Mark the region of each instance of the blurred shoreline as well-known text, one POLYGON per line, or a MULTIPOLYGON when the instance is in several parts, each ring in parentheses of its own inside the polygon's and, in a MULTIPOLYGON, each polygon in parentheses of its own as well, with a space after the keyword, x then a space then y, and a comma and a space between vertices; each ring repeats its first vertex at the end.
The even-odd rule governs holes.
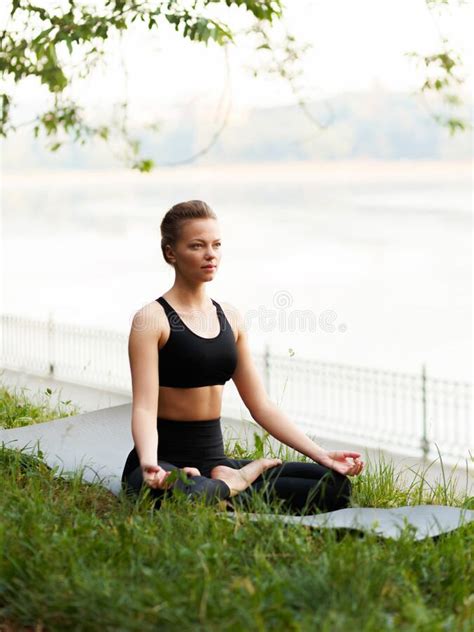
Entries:
POLYGON ((275 161, 206 165, 186 165, 175 167, 164 167, 156 166, 151 173, 141 173, 130 168, 90 169, 39 169, 9 170, 2 167, 1 174, 4 185, 14 184, 20 180, 29 179, 35 184, 67 180, 68 184, 86 181, 90 183, 99 182, 105 178, 110 182, 150 184, 163 179, 171 181, 182 180, 183 175, 193 176, 193 181, 215 179, 217 175, 229 182, 244 177, 249 181, 259 181, 262 177, 274 179, 277 175, 279 182, 287 180, 293 182, 353 182, 361 179, 368 182, 382 178, 387 182, 401 182, 420 181, 420 177, 426 177, 430 180, 440 177, 451 182, 465 180, 467 174, 472 173, 472 160, 463 159, 459 160, 368 160, 275 161))
POLYGON ((472 161, 360 160, 239 163, 214 166, 194 165, 162 169, 146 174, 126 169, 52 171, 48 169, 5 173, 2 177, 2 310, 36 319, 53 313, 55 320, 128 332, 132 314, 173 284, 172 273, 163 260, 159 244, 159 216, 179 200, 205 199, 218 214, 226 241, 224 266, 210 289, 215 300, 230 301, 250 317, 249 337, 255 350, 268 341, 276 353, 289 350, 328 361, 418 372, 424 362, 430 375, 448 379, 472 379, 472 161), (325 330, 319 319, 330 315, 345 329, 325 330), (282 292, 291 304, 285 310, 276 300, 282 292), (265 316, 269 309, 276 320, 269 328, 265 316), (300 311, 311 315, 301 321, 300 311))

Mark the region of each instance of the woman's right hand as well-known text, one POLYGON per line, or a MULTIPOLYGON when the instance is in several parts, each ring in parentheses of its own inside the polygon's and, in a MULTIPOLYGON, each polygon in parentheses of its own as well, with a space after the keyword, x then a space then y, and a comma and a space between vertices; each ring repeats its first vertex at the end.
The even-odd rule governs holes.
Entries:
POLYGON ((142 474, 144 483, 151 488, 156 489, 168 489, 171 485, 167 483, 167 479, 171 473, 171 471, 164 470, 161 466, 157 465, 149 464, 141 465, 142 474))

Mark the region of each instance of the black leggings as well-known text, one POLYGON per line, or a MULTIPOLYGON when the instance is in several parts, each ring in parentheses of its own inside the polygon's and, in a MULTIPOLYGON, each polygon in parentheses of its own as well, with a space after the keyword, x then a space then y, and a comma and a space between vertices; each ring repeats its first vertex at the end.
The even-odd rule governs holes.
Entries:
MULTIPOLYGON (((221 431, 220 418, 212 420, 183 422, 158 418, 159 450, 161 456, 157 463, 165 470, 170 471, 187 466, 196 467, 201 471, 201 476, 187 476, 194 484, 177 480, 169 490, 149 489, 150 494, 155 500, 155 507, 159 508, 164 497, 178 488, 191 498, 203 498, 205 502, 212 503, 229 498, 230 505, 243 507, 255 492, 260 492, 265 500, 280 499, 282 510, 288 513, 309 514, 321 511, 331 511, 347 507, 350 501, 351 485, 349 478, 333 470, 314 462, 286 461, 263 472, 246 490, 231 498, 229 486, 222 480, 211 478, 211 470, 217 465, 224 465, 238 470, 253 459, 235 459, 225 455, 221 431)), ((135 448, 129 453, 122 475, 122 485, 127 492, 137 496, 143 485, 143 477, 135 448)))

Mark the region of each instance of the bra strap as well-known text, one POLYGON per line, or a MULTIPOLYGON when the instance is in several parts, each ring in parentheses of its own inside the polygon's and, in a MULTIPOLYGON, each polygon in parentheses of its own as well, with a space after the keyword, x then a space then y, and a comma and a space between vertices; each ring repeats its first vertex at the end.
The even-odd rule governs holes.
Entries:
POLYGON ((174 310, 171 306, 164 298, 165 297, 160 297, 156 299, 154 299, 162 305, 167 316, 168 316, 172 314, 176 312, 174 310))
POLYGON ((170 324, 171 332, 176 331, 185 332, 186 326, 183 322, 178 314, 166 300, 163 296, 156 299, 163 307, 169 323, 170 324))
POLYGON ((226 317, 224 312, 222 308, 219 303, 217 303, 214 299, 210 298, 214 305, 215 305, 218 317, 220 323, 221 331, 225 329, 226 325, 226 317))

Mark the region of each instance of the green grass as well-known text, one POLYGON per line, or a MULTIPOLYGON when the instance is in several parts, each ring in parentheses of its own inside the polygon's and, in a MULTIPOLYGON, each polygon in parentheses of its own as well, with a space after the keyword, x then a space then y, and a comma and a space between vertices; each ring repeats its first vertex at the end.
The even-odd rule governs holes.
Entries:
MULTIPOLYGON (((154 512, 150 495, 145 491, 135 504, 123 495, 118 498, 99 485, 84 482, 82 470, 65 479, 46 466, 40 457, 2 447, 0 451, 0 628, 5 630, 80 631, 143 631, 154 630, 204 631, 277 630, 334 632, 340 630, 455 631, 470 632, 474 629, 474 523, 437 538, 415 541, 408 528, 399 540, 386 540, 371 534, 329 529, 313 530, 298 525, 286 526, 278 522, 252 522, 239 510, 233 519, 215 507, 177 497, 166 498, 160 510, 154 512)), ((409 504, 436 503, 474 508, 474 499, 457 495, 450 480, 430 487, 420 473, 413 484, 405 489, 393 465, 382 462, 369 464, 363 475, 353 478, 353 505, 391 507, 409 504)), ((41 410, 24 395, 0 390, 0 424, 7 428, 74 414, 64 409, 54 411, 45 404, 41 410)), ((233 456, 254 458, 271 453, 264 439, 252 453, 237 444, 233 456)), ((278 511, 278 507, 255 497, 253 511, 278 511)))
POLYGON ((58 395, 55 403, 54 398, 54 393, 49 387, 42 391, 27 393, 30 389, 26 387, 19 388, 10 388, 0 383, 0 427, 5 428, 14 428, 47 421, 63 417, 80 414, 80 408, 72 403, 71 400, 61 400, 58 395))

